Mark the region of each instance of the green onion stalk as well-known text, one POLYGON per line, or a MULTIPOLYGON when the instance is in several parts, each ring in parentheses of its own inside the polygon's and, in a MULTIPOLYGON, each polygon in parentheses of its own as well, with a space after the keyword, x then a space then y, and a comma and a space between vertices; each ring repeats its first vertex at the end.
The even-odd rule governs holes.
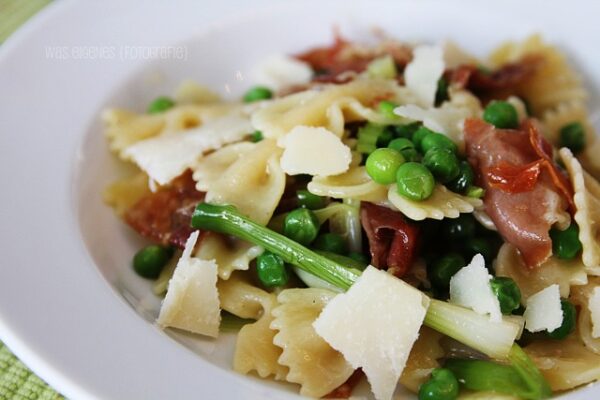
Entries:
MULTIPOLYGON (((285 261, 331 285, 344 291, 350 288, 360 276, 362 271, 356 268, 347 267, 336 261, 315 252, 282 235, 252 221, 239 213, 235 207, 228 205, 218 205, 207 203, 199 203, 193 214, 191 224, 193 228, 214 231, 234 236, 260 246, 273 253, 278 255, 285 261)), ((466 308, 432 298, 423 323, 428 326, 495 359, 507 360, 512 363, 519 362, 521 372, 534 381, 544 381, 537 369, 514 342, 520 333, 522 326, 507 317, 500 322, 493 322, 487 317, 466 308)))

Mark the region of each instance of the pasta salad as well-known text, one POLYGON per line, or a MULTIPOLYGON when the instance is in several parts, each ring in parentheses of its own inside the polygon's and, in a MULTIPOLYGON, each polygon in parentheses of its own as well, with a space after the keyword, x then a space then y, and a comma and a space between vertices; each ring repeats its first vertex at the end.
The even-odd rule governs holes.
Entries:
POLYGON ((233 370, 297 384, 301 395, 310 397, 347 398, 365 377, 376 399, 392 399, 398 383, 424 399, 497 398, 541 399, 595 381, 600 377, 600 158, 600 142, 589 120, 583 83, 562 52, 536 35, 522 41, 505 43, 481 60, 452 43, 410 44, 386 38, 371 47, 336 37, 334 44, 290 56, 271 56, 261 65, 259 82, 238 101, 223 101, 217 94, 193 82, 184 82, 173 96, 156 98, 144 113, 109 108, 103 115, 110 150, 122 161, 135 166, 136 172, 109 185, 103 195, 118 217, 151 242, 133 256, 133 268, 141 277, 154 280, 154 294, 164 296, 157 325, 215 338, 223 331, 237 331, 233 370))

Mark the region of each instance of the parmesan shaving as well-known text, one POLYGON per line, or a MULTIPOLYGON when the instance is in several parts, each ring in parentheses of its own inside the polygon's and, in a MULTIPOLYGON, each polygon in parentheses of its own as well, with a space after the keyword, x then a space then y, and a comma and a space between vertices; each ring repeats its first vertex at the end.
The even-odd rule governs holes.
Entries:
POLYGON ((324 176, 337 175, 346 172, 349 168, 352 157, 350 148, 343 143, 335 134, 324 128, 318 128, 303 126, 297 126, 286 135, 278 140, 278 146, 285 148, 281 160, 281 166, 284 172, 289 175, 307 174, 315 176, 324 176))
POLYGON ((123 153, 124 157, 136 163, 152 179, 160 185, 165 185, 194 165, 205 152, 219 148, 225 144, 242 140, 252 129, 248 118, 237 115, 232 115, 216 119, 197 128, 187 130, 180 133, 163 134, 159 136, 140 141, 126 148, 123 153))
POLYGON ((524 315, 526 323, 526 329, 531 332, 538 332, 546 330, 551 332, 560 327, 563 320, 563 314, 560 296, 559 285, 553 284, 529 297, 524 315))
POLYGON ((415 48, 413 52, 413 59, 405 68, 404 74, 406 85, 417 97, 421 105, 426 106, 433 106, 437 89, 437 84, 445 69, 443 52, 441 48, 437 46, 431 46, 423 45, 415 48))
POLYGON ((313 73, 311 67, 306 63, 286 55, 278 54, 267 57, 258 67, 256 73, 257 77, 256 81, 273 89, 278 90, 284 89, 293 86, 306 84, 310 82, 313 73))
POLYGON ((492 276, 488 273, 483 256, 477 253, 473 258, 470 264, 464 267, 453 276, 450 281, 450 302, 469 308, 480 314, 489 314, 492 322, 502 322, 502 315, 498 299, 491 289, 490 282, 492 276))
POLYGON ((362 368, 368 379, 376 399, 391 399, 398 380, 404 368, 411 349, 417 338, 429 304, 429 299, 418 290, 385 272, 369 266, 346 293, 338 295, 330 301, 313 325, 317 333, 336 350, 342 353, 353 368, 362 368))
POLYGON ((213 337, 218 337, 220 321, 220 311, 219 296, 216 285, 217 281, 217 266, 214 260, 208 261, 198 259, 191 256, 200 232, 195 230, 189 237, 182 255, 178 262, 172 278, 169 282, 167 293, 162 305, 157 322, 162 328, 171 327, 213 337))

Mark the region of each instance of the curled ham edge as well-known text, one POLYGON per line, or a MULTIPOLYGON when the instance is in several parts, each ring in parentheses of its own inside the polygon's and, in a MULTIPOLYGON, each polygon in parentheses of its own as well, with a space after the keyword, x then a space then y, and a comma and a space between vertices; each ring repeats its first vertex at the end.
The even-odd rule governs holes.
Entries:
MULTIPOLYGON (((505 240, 518 248, 527 266, 533 268, 544 262, 552 253, 552 243, 548 233, 554 221, 548 219, 549 205, 535 202, 534 197, 544 195, 544 189, 550 190, 559 195, 571 211, 574 212, 573 193, 568 179, 552 160, 552 146, 540 135, 533 120, 525 120, 518 130, 499 130, 479 119, 466 119, 464 126, 468 158, 479 176, 480 184, 488 191, 483 201, 487 211, 505 240), (515 134, 527 135, 530 149, 514 149, 526 159, 520 165, 501 160, 495 164, 486 165, 485 160, 489 154, 489 150, 479 148, 482 142, 482 135, 515 134), (531 201, 516 205, 513 196, 521 194, 520 200, 531 193, 531 201), (542 180, 544 171, 549 179, 542 180)), ((497 142, 503 141, 499 136, 497 142)))
POLYGON ((371 264, 378 268, 384 269, 398 277, 403 277, 408 271, 414 262, 417 255, 419 232, 418 226, 411 222, 401 213, 385 207, 366 202, 361 202, 361 222, 367 236, 372 259, 371 264))

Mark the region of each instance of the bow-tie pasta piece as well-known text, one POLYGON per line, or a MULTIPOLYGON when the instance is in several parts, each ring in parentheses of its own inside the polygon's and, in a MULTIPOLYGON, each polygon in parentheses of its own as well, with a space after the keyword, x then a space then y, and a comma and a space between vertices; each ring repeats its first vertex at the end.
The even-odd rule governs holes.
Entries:
POLYGON ((508 277, 512 278, 520 289, 522 297, 521 299, 523 306, 530 296, 549 286, 555 284, 559 285, 560 294, 562 298, 568 298, 572 286, 579 286, 588 284, 588 279, 585 267, 579 258, 571 260, 561 260, 555 257, 551 257, 543 264, 533 269, 528 268, 525 264, 518 250, 512 245, 505 243, 500 249, 497 257, 494 263, 494 269, 497 276, 508 277))
POLYGON ((559 153, 562 160, 569 174, 572 185, 573 185, 574 195, 573 199, 576 207, 576 212, 574 218, 580 229, 579 238, 583 246, 582 257, 583 262, 587 268, 588 274, 596 275, 600 275, 600 183, 582 169, 581 165, 568 148, 562 148, 559 153))
POLYGON ((239 332, 236 343, 233 365, 234 370, 245 375, 255 370, 260 377, 274 376, 276 380, 284 380, 288 373, 288 368, 278 363, 282 350, 273 344, 274 337, 277 332, 269 327, 273 320, 271 313, 277 302, 276 296, 256 287, 245 280, 239 272, 227 280, 218 282, 219 295, 222 309, 242 318, 256 319, 258 321, 243 326, 239 332))
POLYGON ((587 94, 581 83, 581 79, 568 63, 565 56, 556 48, 543 42, 542 38, 538 35, 533 35, 521 42, 508 42, 496 49, 490 56, 490 60, 494 67, 499 67, 505 64, 518 62, 528 58, 533 63, 538 63, 532 75, 517 87, 517 92, 521 93, 523 97, 527 99, 534 115, 541 116, 546 111, 554 108, 563 103, 574 101, 581 101, 587 99, 587 94))
POLYGON ((354 373, 354 368, 344 359, 343 355, 335 350, 316 333, 312 325, 330 299, 335 297, 336 293, 323 289, 290 289, 282 291, 278 296, 279 305, 272 312, 274 319, 270 327, 278 331, 273 342, 283 350, 278 362, 288 367, 289 371, 286 381, 301 384, 300 394, 311 397, 321 397, 329 393, 344 383, 354 373))
POLYGON ((445 186, 437 184, 432 194, 428 199, 421 201, 414 201, 406 198, 399 194, 395 185, 390 185, 388 193, 388 199, 392 206, 408 217, 414 220, 422 220, 429 218, 440 220, 444 218, 456 218, 462 213, 472 213, 474 210, 482 207, 483 203, 480 199, 473 198, 461 195, 448 190, 445 186))
POLYGON ((225 280, 229 279, 233 271, 238 270, 248 270, 250 262, 263 252, 263 247, 256 246, 242 240, 210 232, 204 238, 196 256, 201 259, 208 260, 215 260, 218 266, 218 272, 219 278, 225 280))
POLYGON ((260 130, 266 138, 278 138, 284 135, 298 125, 317 127, 323 127, 333 132, 340 137, 344 134, 344 123, 366 120, 377 123, 387 123, 391 122, 384 116, 372 110, 382 98, 397 101, 408 97, 407 90, 400 87, 392 80, 358 79, 349 83, 340 85, 326 85, 320 90, 308 90, 273 100, 257 111, 252 115, 252 123, 255 129, 260 130))
POLYGON ((387 197, 387 188, 374 182, 368 175, 364 166, 361 166, 352 168, 347 172, 341 175, 325 177, 314 177, 308 185, 308 189, 311 193, 322 196, 326 196, 340 199, 349 198, 362 201, 378 202, 385 201, 387 197))

